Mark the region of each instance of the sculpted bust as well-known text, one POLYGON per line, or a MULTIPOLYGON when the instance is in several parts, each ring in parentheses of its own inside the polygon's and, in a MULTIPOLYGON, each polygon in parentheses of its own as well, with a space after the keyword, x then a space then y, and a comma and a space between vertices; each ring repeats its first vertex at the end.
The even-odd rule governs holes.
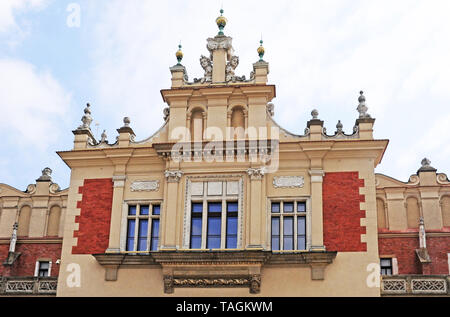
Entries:
POLYGON ((212 64, 211 59, 207 57, 202 55, 200 59, 200 63, 205 72, 204 75, 204 76, 201 80, 202 83, 212 81, 212 64))

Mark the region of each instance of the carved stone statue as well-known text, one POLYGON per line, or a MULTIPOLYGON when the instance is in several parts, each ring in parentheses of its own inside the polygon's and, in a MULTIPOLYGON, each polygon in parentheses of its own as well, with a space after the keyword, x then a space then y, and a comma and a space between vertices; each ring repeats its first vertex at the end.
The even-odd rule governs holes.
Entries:
POLYGON ((226 81, 232 81, 235 76, 235 70, 239 64, 239 57, 237 56, 232 56, 229 62, 227 63, 226 68, 226 81))
POLYGON ((367 118, 371 118, 371 116, 367 113, 368 109, 365 102, 366 102, 366 99, 362 90, 360 93, 360 97, 358 98, 359 104, 357 108, 357 110, 359 113, 359 117, 360 119, 367 118))
POLYGON ((170 109, 171 108, 167 107, 163 109, 164 121, 167 121, 170 115, 170 109))
POLYGON ((88 102, 87 105, 85 109, 84 110, 85 115, 81 118, 82 124, 78 129, 90 129, 90 125, 93 120, 92 115, 91 117, 90 105, 88 102))
POLYGON ((203 55, 202 55, 200 59, 200 63, 205 72, 204 75, 205 76, 201 79, 201 83, 207 82, 211 82, 212 80, 212 64, 211 59, 203 55))
POLYGON ((51 181, 51 177, 52 171, 50 168, 47 167, 42 170, 42 175, 36 180, 39 181, 51 181))

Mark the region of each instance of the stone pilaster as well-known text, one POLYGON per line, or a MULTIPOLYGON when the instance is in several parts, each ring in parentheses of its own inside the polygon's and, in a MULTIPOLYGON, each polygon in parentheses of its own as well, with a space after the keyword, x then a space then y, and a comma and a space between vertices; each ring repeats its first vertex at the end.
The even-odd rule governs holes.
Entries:
POLYGON ((323 204, 322 187, 323 183, 324 171, 320 169, 311 169, 309 173, 311 177, 311 224, 312 231, 311 236, 311 251, 324 251, 325 249, 323 239, 323 204))
POLYGON ((161 233, 161 243, 160 250, 165 251, 163 250, 172 251, 178 249, 177 242, 177 221, 179 193, 179 187, 183 172, 179 170, 166 170, 164 174, 166 178, 166 189, 164 195, 163 216, 164 214, 163 225, 163 230, 161 233))
POLYGON ((250 214, 248 219, 250 220, 248 244, 245 249, 263 249, 262 233, 262 229, 264 209, 261 198, 262 196, 263 183, 263 179, 265 174, 265 167, 259 168, 250 168, 247 170, 250 180, 249 186, 250 190, 250 205, 249 203, 250 214))

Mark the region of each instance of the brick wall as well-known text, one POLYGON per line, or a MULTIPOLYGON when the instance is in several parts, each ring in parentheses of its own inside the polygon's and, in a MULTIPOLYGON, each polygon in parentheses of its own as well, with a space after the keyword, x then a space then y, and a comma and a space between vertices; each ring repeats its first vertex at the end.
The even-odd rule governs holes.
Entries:
POLYGON ((102 253, 107 249, 109 242, 110 225, 112 205, 113 189, 112 179, 88 179, 84 181, 83 186, 79 188, 79 193, 82 194, 82 200, 78 202, 77 207, 81 209, 80 216, 75 216, 75 222, 80 224, 78 231, 74 231, 74 237, 78 238, 77 245, 72 248, 72 254, 89 254, 102 253))
POLYGON ((423 267, 417 257, 415 250, 419 248, 419 237, 400 237, 388 238, 379 237, 379 252, 380 256, 391 256, 396 257, 398 262, 399 274, 449 274, 448 262, 448 258, 447 254, 450 253, 450 237, 427 237, 427 249, 432 262, 423 267))
POLYGON ((34 276, 35 270, 36 262, 41 259, 51 260, 52 264, 51 271, 51 276, 58 276, 59 272, 59 265, 56 264, 56 261, 61 258, 62 243, 47 243, 45 241, 38 243, 16 243, 16 252, 22 253, 15 262, 9 272, 8 268, 2 265, 7 257, 9 249, 9 245, 0 245, 0 258, 1 264, 0 271, 0 275, 24 277, 34 276))
POLYGON ((360 210, 360 202, 365 202, 365 197, 359 193, 360 187, 364 187, 364 180, 360 179, 358 172, 340 172, 338 173, 326 173, 323 182, 323 219, 324 241, 326 249, 330 251, 347 252, 364 252, 368 249, 366 243, 361 243, 361 234, 366 234, 366 228, 360 224, 360 219, 365 217, 365 211, 360 210))

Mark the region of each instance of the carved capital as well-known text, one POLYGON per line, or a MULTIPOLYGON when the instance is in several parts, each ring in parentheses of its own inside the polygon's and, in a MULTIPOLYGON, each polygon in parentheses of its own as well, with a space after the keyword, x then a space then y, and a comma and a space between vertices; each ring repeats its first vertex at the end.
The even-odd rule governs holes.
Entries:
POLYGON ((311 182, 314 183, 321 183, 323 182, 323 178, 325 174, 323 170, 310 170, 309 173, 311 177, 311 182))
POLYGON ((183 172, 179 170, 172 171, 166 170, 164 174, 166 178, 169 183, 171 182, 174 183, 174 182, 178 183, 180 180, 183 174, 183 172))
POLYGON ((252 180, 261 180, 265 174, 266 173, 266 169, 263 167, 259 168, 249 168, 247 171, 248 174, 252 180))
POLYGON ((124 187, 125 185, 126 176, 124 175, 121 175, 117 176, 113 176, 112 179, 114 184, 114 188, 119 187, 124 187))

